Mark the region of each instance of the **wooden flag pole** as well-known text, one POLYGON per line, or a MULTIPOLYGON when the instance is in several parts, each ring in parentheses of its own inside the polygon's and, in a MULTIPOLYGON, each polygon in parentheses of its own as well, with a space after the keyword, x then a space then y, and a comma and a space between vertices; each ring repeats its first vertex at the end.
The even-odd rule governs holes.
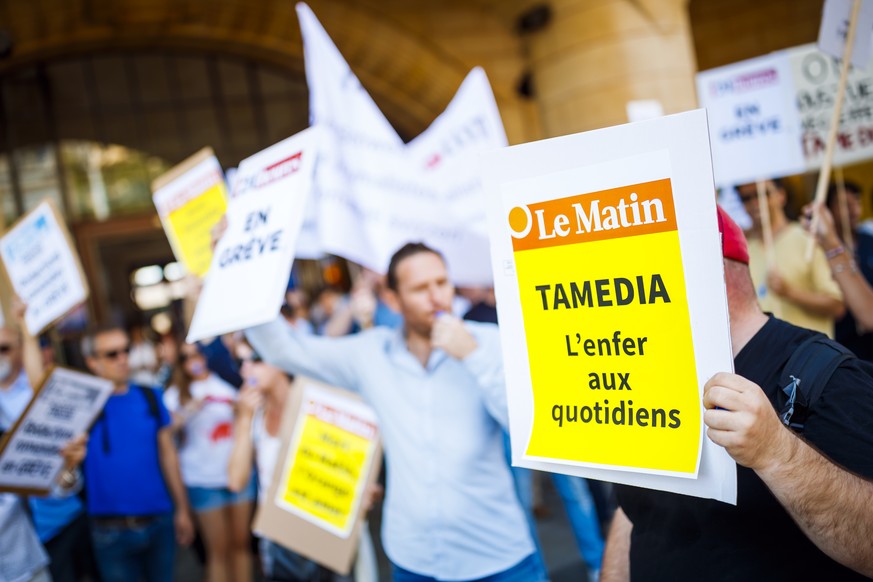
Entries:
MULTIPOLYGON (((831 120, 826 148, 820 172, 815 196, 813 203, 821 206, 825 201, 830 174, 837 133, 839 128, 839 121, 845 94, 852 51, 857 29, 857 20, 862 0, 853 0, 847 36, 842 59, 838 89, 831 120)), ((811 236, 808 242, 806 252, 806 261, 811 261, 816 237, 811 236)), ((818 219, 813 213, 811 232, 815 233, 818 227, 818 219)))
POLYGON ((851 256, 854 254, 854 250, 852 236, 852 228, 850 223, 850 219, 847 196, 844 177, 842 167, 836 167, 834 171, 837 189, 837 197, 842 227, 842 237, 844 246, 851 256))
POLYGON ((757 191, 757 197, 758 201, 762 232, 762 236, 767 264, 767 269, 770 270, 775 266, 775 253, 772 226, 770 220, 767 185, 764 180, 760 179, 756 181, 757 191))
MULTIPOLYGON (((756 181, 759 210, 762 233, 762 237, 767 265, 767 273, 774 269, 776 261, 773 232, 770 217, 768 196, 770 192, 765 180, 760 179, 756 181)), ((779 303, 773 303, 774 314, 777 318, 781 316, 781 311, 779 303)))

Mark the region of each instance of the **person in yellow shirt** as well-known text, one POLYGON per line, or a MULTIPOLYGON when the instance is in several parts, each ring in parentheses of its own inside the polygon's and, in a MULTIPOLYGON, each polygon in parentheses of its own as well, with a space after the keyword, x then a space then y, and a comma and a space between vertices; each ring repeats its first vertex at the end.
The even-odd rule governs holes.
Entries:
POLYGON ((749 243, 750 267, 752 277, 762 309, 796 325, 821 332, 833 337, 835 320, 841 318, 845 312, 842 294, 837 283, 833 280, 826 256, 818 246, 814 248, 812 261, 806 259, 809 236, 798 223, 790 220, 784 211, 789 196, 784 185, 779 179, 766 181, 769 220, 773 234, 772 259, 768 260, 764 245, 762 231, 762 212, 758 205, 757 188, 755 183, 739 186, 737 189, 744 206, 753 222, 752 227, 747 233, 749 243))

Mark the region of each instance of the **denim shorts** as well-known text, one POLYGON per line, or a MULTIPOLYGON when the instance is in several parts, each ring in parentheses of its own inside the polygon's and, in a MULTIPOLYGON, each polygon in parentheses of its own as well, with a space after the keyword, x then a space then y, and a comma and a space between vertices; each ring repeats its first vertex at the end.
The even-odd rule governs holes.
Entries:
POLYGON ((256 484, 254 478, 252 478, 246 488, 237 493, 231 491, 227 488, 211 488, 191 486, 187 487, 187 491, 190 504, 195 512, 205 512, 236 504, 254 500, 256 492, 256 484))

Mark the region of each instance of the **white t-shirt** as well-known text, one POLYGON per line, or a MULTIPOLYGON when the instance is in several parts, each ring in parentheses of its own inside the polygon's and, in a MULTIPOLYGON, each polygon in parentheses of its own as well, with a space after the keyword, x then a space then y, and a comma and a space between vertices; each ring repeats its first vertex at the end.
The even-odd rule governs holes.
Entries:
POLYGON ((131 350, 128 358, 131 375, 131 379, 134 383, 146 386, 153 386, 158 383, 155 371, 158 366, 158 360, 157 353, 154 346, 148 342, 143 342, 131 345, 131 350))
POLYGON ((272 436, 267 432, 263 410, 259 409, 255 415, 252 424, 252 438, 258 474, 259 499, 265 499, 272 480, 281 444, 280 438, 272 436))
MULTIPOLYGON (((228 484, 227 470, 233 443, 234 404, 237 398, 237 392, 228 384, 212 373, 206 380, 192 382, 190 389, 193 400, 203 400, 203 405, 187 419, 179 455, 182 478, 187 486, 223 488, 228 484)), ((173 385, 165 391, 163 398, 165 405, 170 412, 179 412, 181 408, 178 389, 173 385)))

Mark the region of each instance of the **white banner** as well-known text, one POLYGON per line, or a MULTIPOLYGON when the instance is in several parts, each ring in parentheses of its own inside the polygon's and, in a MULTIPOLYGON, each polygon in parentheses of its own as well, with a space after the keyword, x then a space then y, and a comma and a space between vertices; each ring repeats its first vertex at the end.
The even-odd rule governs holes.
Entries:
POLYGON ((227 215, 228 225, 226 232, 217 245, 192 321, 187 339, 189 343, 208 337, 242 329, 272 320, 278 314, 289 278, 295 251, 296 240, 303 220, 304 207, 309 196, 317 146, 318 129, 310 128, 240 162, 234 183, 234 194, 229 203, 227 215))
MULTIPOLYGON (((454 282, 469 285, 490 285, 491 278, 481 187, 475 166, 477 152, 504 146, 507 142, 494 98, 483 70, 473 69, 444 113, 426 131, 406 146, 355 76, 310 9, 304 4, 296 5, 304 40, 306 72, 310 95, 311 124, 321 126, 325 134, 315 176, 317 238, 322 250, 347 258, 384 274, 392 254, 407 241, 423 241, 445 254, 454 282)), ((310 240, 313 232, 308 228, 303 236, 310 240)))
POLYGON ((760 179, 800 173, 806 169, 800 143, 800 119, 795 104, 791 68, 785 53, 779 52, 703 72, 697 74, 697 86, 700 105, 707 109, 715 181, 717 185, 726 186, 750 182, 760 179))

